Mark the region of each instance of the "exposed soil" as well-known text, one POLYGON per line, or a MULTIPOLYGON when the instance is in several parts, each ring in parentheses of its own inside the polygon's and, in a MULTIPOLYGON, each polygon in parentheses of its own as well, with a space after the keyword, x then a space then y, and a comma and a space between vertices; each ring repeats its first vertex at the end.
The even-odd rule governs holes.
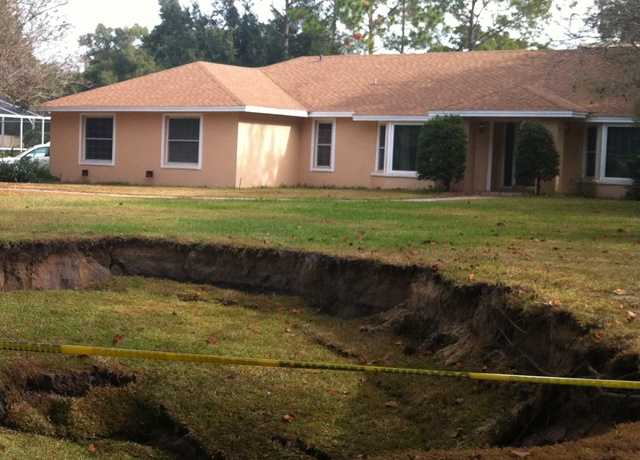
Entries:
POLYGON ((165 408, 152 404, 139 394, 135 386, 136 376, 125 372, 94 366, 89 371, 75 371, 63 372, 39 369, 26 362, 16 368, 5 370, 2 379, 3 385, 0 394, 0 424, 15 430, 44 435, 61 437, 83 442, 98 441, 105 439, 129 441, 159 449, 178 458, 202 459, 221 458, 210 454, 190 433, 187 428, 172 418, 165 408))
MULTIPOLYGON (((566 311, 538 303, 526 292, 496 285, 479 284, 459 285, 441 276, 435 268, 384 264, 378 261, 332 257, 320 254, 270 249, 245 248, 221 245, 181 244, 165 241, 130 239, 106 239, 97 241, 25 243, 0 247, 0 290, 83 288, 102 282, 114 275, 135 275, 299 295, 328 314, 366 319, 362 332, 390 329, 405 338, 405 352, 431 354, 446 366, 485 370, 583 377, 640 379, 638 355, 627 351, 623 343, 611 343, 600 340, 596 325, 582 325, 566 311)), ((620 422, 640 420, 640 400, 627 394, 593 390, 527 386, 522 385, 520 403, 512 409, 512 419, 503 425, 491 427, 493 444, 497 446, 531 446, 557 443, 605 432, 620 422)), ((60 397, 83 397, 104 389, 127 388, 135 379, 101 370, 82 374, 36 376, 19 390, 26 394, 47 392, 60 397)), ((170 439, 161 446, 168 450, 179 439, 190 439, 185 430, 160 412, 149 418, 149 408, 137 402, 136 424, 147 427, 151 419, 159 421, 160 439, 170 439)), ((278 438, 273 441, 300 450, 313 458, 323 458, 324 453, 296 440, 278 438)), ((125 431, 114 430, 116 435, 127 433, 144 443, 141 432, 128 426, 125 431)), ((189 441, 195 459, 204 450, 189 441)), ((2 413, 11 414, 9 403, 2 413)), ((346 350, 336 349, 336 353, 349 354, 346 350)), ((5 414, 5 419, 10 426, 11 418, 5 414)))

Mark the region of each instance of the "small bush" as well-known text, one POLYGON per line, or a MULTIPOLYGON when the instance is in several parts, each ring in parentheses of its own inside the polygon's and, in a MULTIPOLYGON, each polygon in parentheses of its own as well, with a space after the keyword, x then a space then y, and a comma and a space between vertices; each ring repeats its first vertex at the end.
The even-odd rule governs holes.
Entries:
POLYGON ((528 183, 535 182, 535 187, 536 195, 540 194, 541 181, 550 180, 559 174, 559 156, 551 133, 544 125, 538 122, 525 122, 520 127, 518 133, 518 139, 516 147, 516 170, 518 174, 518 180, 522 183, 528 183))
POLYGON ((633 184, 628 194, 629 198, 637 200, 640 200, 640 152, 639 154, 634 155, 629 162, 629 167, 633 184))
POLYGON ((43 166, 37 162, 29 159, 24 159, 12 164, 0 162, 0 182, 50 182, 56 180, 55 176, 52 175, 47 167, 43 166))
POLYGON ((425 123, 422 128, 418 140, 417 165, 418 179, 423 180, 431 180, 441 183, 448 192, 451 184, 463 178, 465 171, 465 164, 467 152, 467 138, 462 117, 437 117, 425 123))

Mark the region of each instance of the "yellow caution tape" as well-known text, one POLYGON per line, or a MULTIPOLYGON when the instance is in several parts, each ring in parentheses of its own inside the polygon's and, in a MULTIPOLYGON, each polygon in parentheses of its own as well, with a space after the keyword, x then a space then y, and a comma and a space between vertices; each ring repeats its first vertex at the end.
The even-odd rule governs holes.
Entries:
POLYGON ((325 370, 355 372, 396 374, 462 378, 485 381, 575 386, 615 389, 634 390, 640 390, 640 381, 576 378, 489 373, 429 369, 407 368, 316 362, 234 357, 214 355, 155 351, 76 345, 62 345, 29 343, 0 340, 0 350, 5 350, 46 353, 55 353, 79 356, 96 356, 182 362, 190 362, 207 364, 270 367, 325 370))

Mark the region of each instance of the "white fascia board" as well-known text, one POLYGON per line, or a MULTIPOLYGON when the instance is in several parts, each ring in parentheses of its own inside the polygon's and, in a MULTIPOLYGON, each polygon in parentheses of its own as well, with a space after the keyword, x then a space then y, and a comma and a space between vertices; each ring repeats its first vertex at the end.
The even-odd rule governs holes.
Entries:
POLYGON ((24 119, 29 120, 50 120, 51 118, 52 117, 38 115, 30 116, 16 115, 4 114, 0 113, 0 118, 9 119, 20 119, 20 120, 24 119))
POLYGON ((428 113, 431 117, 440 116, 457 116, 473 118, 475 117, 492 118, 579 118, 583 119, 587 117, 588 113, 569 111, 433 111, 428 113))
POLYGON ((308 117, 315 118, 349 118, 353 116, 353 112, 337 112, 319 111, 314 112, 310 112, 308 117))
POLYGON ((354 121, 367 121, 390 122, 422 122, 430 120, 433 117, 429 115, 367 115, 354 115, 353 118, 354 121))
POLYGON ((306 110, 296 109, 288 109, 274 108, 258 106, 245 106, 243 112, 251 113, 255 113, 277 115, 308 118, 308 113, 306 110))
POLYGON ((101 106, 92 107, 84 106, 76 107, 42 107, 50 112, 135 112, 175 113, 257 113, 288 116, 303 117, 307 118, 308 114, 305 110, 275 108, 256 106, 237 106, 215 107, 210 106, 202 107, 131 107, 119 106, 121 107, 101 106))
POLYGON ((622 117, 600 116, 595 116, 593 117, 589 117, 587 120, 588 123, 597 123, 618 124, 616 123, 624 124, 628 124, 639 123, 638 119, 634 119, 633 117, 622 117))
POLYGON ((178 113, 185 112, 190 113, 213 112, 244 112, 245 106, 210 107, 162 107, 108 106, 77 106, 73 107, 42 107, 51 112, 149 112, 172 113, 178 113))

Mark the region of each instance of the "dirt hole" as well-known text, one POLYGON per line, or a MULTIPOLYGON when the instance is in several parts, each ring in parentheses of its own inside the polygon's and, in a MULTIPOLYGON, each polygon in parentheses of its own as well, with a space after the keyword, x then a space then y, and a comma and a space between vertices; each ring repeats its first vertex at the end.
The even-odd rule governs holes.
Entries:
MULTIPOLYGON (((405 354, 427 356, 444 367, 579 377, 640 379, 640 358, 619 344, 594 340, 595 325, 583 325, 567 312, 538 303, 526 295, 503 286, 480 284, 458 285, 429 267, 399 266, 368 260, 344 259, 318 254, 270 249, 255 249, 216 245, 194 245, 132 239, 111 239, 85 242, 28 243, 0 248, 0 290, 87 288, 118 275, 139 276, 297 295, 330 316, 364 319, 361 334, 389 330, 403 338, 405 354)), ((205 448, 163 408, 151 404, 135 391, 136 376, 95 368, 88 371, 64 373, 40 373, 9 387, 1 397, 1 422, 16 429, 78 439, 106 438, 127 439, 156 446, 177 455, 188 451, 190 458, 212 458, 205 448), (74 422, 79 414, 89 418, 93 432, 82 432, 74 422), (120 412, 108 413, 104 401, 117 402, 120 412)), ((522 386, 513 387, 519 395, 509 417, 494 429, 492 445, 538 445, 576 439, 610 430, 616 423, 640 420, 640 401, 626 394, 593 390, 522 386)), ((329 458, 327 453, 298 439, 277 435, 271 441, 317 459, 329 458)), ((350 351, 319 336, 315 339, 341 357, 354 358, 350 351)), ((181 302, 193 303, 203 300, 199 294, 183 294, 177 297, 181 302)))
POLYGON ((68 439, 85 444, 108 440, 127 441, 157 449, 177 458, 203 459, 221 459, 225 457, 208 454, 207 450, 190 432, 184 425, 174 419, 165 408, 149 401, 135 389, 136 375, 95 365, 91 369, 67 372, 25 369, 21 367, 6 372, 0 398, 0 424, 13 430, 68 439))

